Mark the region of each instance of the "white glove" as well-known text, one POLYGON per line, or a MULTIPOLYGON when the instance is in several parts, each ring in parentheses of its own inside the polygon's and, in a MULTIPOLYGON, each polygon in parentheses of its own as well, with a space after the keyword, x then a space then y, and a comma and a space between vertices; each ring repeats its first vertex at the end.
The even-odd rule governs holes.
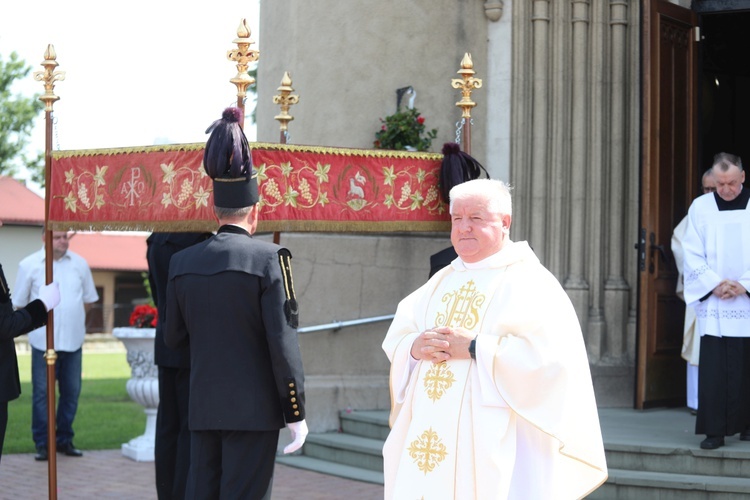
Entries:
POLYGON ((48 312, 58 305, 60 301, 60 295, 58 282, 53 282, 47 285, 40 287, 39 292, 39 298, 44 304, 48 312))
POLYGON ((293 442, 286 446, 283 451, 285 455, 298 450, 302 447, 308 434, 308 428, 305 420, 294 422, 287 425, 291 432, 293 440, 293 442))

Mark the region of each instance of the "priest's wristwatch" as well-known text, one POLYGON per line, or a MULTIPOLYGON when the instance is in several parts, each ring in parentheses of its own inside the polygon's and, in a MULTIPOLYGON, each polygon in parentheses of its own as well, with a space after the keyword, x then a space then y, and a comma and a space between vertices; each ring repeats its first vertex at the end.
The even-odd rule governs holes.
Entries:
POLYGON ((476 359, 476 338, 478 337, 474 337, 471 341, 469 345, 468 349, 471 359, 477 360, 476 359))

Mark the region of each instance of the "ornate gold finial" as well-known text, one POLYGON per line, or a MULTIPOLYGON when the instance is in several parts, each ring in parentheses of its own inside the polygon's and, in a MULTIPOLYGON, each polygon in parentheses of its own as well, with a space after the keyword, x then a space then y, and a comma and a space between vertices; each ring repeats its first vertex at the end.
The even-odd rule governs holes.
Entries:
POLYGON ((280 114, 274 117, 274 118, 280 122, 280 129, 282 133, 287 131, 288 122, 292 121, 294 117, 288 114, 290 106, 299 103, 299 96, 290 94, 295 90, 292 87, 292 81, 288 72, 285 72, 281 81, 281 86, 276 89, 281 93, 273 96, 273 102, 280 105, 281 110, 280 114))
POLYGON ((477 89, 482 87, 482 80, 472 77, 475 73, 470 53, 465 53, 461 63, 461 69, 457 72, 463 79, 452 79, 451 84, 453 88, 461 89, 462 97, 461 101, 457 102, 455 106, 462 107, 462 118, 470 119, 471 115, 471 108, 475 107, 476 103, 471 100, 471 94, 473 89, 477 89))
POLYGON ((47 48, 44 54, 45 60, 40 64, 45 68, 44 71, 38 71, 33 74, 35 80, 43 82, 45 90, 45 93, 38 98, 45 103, 45 111, 50 112, 53 110, 53 103, 61 98, 54 94, 55 81, 61 81, 65 79, 65 72, 54 70, 58 65, 56 58, 56 53, 52 44, 48 44, 47 48))
POLYGON ((231 61, 236 62, 238 72, 236 76, 229 81, 237 86, 237 96, 243 100, 246 95, 247 88, 256 81, 248 73, 248 69, 249 63, 259 60, 259 51, 249 47, 255 43, 251 36, 250 30, 247 25, 246 19, 242 19, 237 31, 237 38, 232 42, 237 44, 238 48, 227 52, 227 58, 231 61))

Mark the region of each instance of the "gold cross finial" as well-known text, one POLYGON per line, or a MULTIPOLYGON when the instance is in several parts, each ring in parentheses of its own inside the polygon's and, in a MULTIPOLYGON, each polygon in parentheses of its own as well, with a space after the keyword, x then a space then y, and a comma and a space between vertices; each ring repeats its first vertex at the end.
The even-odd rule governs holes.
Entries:
POLYGON ((292 87, 292 81, 288 72, 285 72, 281 81, 281 85, 277 89, 280 93, 273 96, 273 102, 280 105, 281 110, 280 114, 273 117, 280 122, 280 129, 282 133, 287 131, 288 123, 294 119, 288 112, 291 105, 297 104, 299 101, 299 95, 290 94, 295 90, 292 87))
POLYGON ((40 81, 44 83, 45 93, 38 98, 45 103, 45 111, 52 112, 54 102, 60 99, 54 92, 55 81, 61 81, 65 79, 65 72, 55 71, 58 64, 56 60, 56 53, 53 45, 49 44, 44 54, 45 59, 41 64, 45 69, 42 71, 34 72, 33 76, 36 81, 40 81))
POLYGON ((237 38, 232 42, 238 45, 238 48, 227 52, 227 58, 231 61, 236 62, 236 66, 238 71, 236 76, 229 81, 237 86, 237 97, 243 100, 246 95, 247 88, 256 81, 248 73, 248 69, 249 63, 259 60, 259 51, 249 47, 255 43, 251 36, 250 30, 247 25, 246 19, 242 19, 237 31, 237 38))
POLYGON ((469 53, 466 52, 461 62, 461 69, 456 72, 463 78, 459 79, 452 79, 451 84, 453 88, 461 89, 462 97, 461 101, 457 102, 456 106, 462 108, 462 118, 470 119, 471 115, 471 108, 475 107, 476 103, 471 100, 471 94, 473 89, 477 89, 482 87, 482 80, 474 77, 473 62, 469 53))

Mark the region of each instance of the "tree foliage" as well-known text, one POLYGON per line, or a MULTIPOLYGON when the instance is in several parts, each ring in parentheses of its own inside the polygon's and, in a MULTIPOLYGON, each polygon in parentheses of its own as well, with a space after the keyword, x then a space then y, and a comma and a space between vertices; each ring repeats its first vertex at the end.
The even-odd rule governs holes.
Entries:
POLYGON ((16 52, 12 52, 7 62, 0 54, 0 175, 17 177, 22 166, 31 173, 32 180, 43 185, 44 181, 44 152, 38 152, 34 157, 29 157, 26 151, 35 122, 44 105, 38 98, 39 94, 28 97, 12 93, 13 83, 26 77, 32 69, 24 61, 20 60, 16 52))
POLYGON ((256 119, 257 105, 257 79, 258 75, 257 62, 254 67, 248 71, 248 75, 254 80, 252 84, 248 87, 248 93, 253 95, 254 106, 250 116, 253 124, 257 123, 256 119))

